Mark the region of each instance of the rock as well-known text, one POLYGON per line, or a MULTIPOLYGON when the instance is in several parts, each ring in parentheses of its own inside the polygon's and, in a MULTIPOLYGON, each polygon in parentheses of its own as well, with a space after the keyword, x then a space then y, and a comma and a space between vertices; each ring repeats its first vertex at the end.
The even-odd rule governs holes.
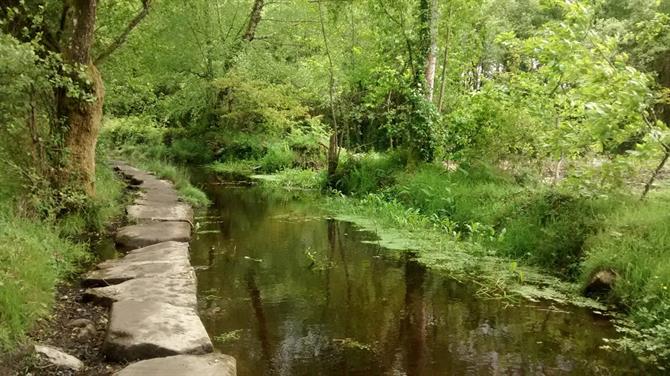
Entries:
POLYGON ((134 262, 157 261, 184 260, 190 260, 189 247, 188 243, 180 242, 168 241, 145 247, 136 249, 126 254, 123 258, 105 261, 97 265, 98 270, 116 266, 120 262, 134 262))
POLYGON ((116 241, 118 245, 127 250, 139 248, 168 241, 189 242, 191 237, 191 227, 189 223, 185 222, 154 222, 128 226, 121 228, 116 235, 116 241))
POLYGON ((35 351, 39 354, 49 362, 58 368, 71 370, 75 371, 79 371, 85 366, 79 359, 66 353, 61 349, 49 346, 35 345, 35 351))
POLYGON ((195 278, 195 272, 187 259, 182 259, 159 261, 152 261, 132 262, 121 259, 114 265, 87 273, 81 281, 82 287, 100 287, 118 284, 136 278, 160 277, 169 278, 195 278))
POLYGON ((105 287, 89 289, 84 292, 83 297, 85 301, 93 301, 103 305, 110 306, 114 303, 120 301, 155 301, 167 303, 177 306, 197 308, 197 299, 196 282, 195 278, 169 278, 156 277, 152 278, 140 278, 129 280, 120 284, 105 287))
POLYGON ((193 211, 190 205, 183 203, 152 202, 147 205, 132 205, 127 208, 128 217, 132 222, 140 223, 150 221, 183 221, 191 223, 193 222, 193 211))
POLYGON ((111 309, 109 329, 103 347, 103 351, 109 360, 116 361, 130 361, 184 354, 196 355, 210 353, 213 349, 212 344, 204 327, 197 314, 196 310, 192 308, 175 306, 167 303, 152 301, 145 302, 129 301, 121 301, 113 304, 111 309))
POLYGON ((85 327, 91 325, 91 326, 95 326, 92 320, 81 318, 79 319, 75 319, 68 322, 66 326, 69 327, 74 327, 78 328, 85 327))
POLYGON ((589 283, 585 289, 585 295, 589 297, 601 297, 607 295, 612 289, 619 275, 613 270, 602 270, 596 273, 591 279, 589 283))
POLYGON ((78 342, 82 343, 86 342, 96 335, 97 333, 95 326, 91 324, 84 327, 79 328, 76 337, 78 341, 78 342))
POLYGON ((221 354, 209 354, 200 356, 186 355, 182 355, 148 360, 142 361, 132 364, 115 374, 115 376, 143 376, 150 375, 173 376, 236 376, 236 362, 234 358, 230 356, 221 354))

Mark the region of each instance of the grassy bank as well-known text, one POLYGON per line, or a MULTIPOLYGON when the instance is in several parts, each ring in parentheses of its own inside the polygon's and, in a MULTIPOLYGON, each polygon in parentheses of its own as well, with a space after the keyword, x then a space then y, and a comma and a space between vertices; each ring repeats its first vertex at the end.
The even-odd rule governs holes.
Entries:
POLYGON ((125 184, 119 180, 108 166, 101 162, 96 170, 97 192, 95 199, 81 201, 77 210, 65 213, 49 192, 37 191, 26 193, 22 186, 13 184, 19 179, 9 173, 9 169, 0 174, 0 185, 4 188, 0 195, 0 278, 0 349, 10 350, 20 342, 36 321, 48 315, 53 303, 56 284, 73 276, 88 262, 93 259, 88 240, 98 236, 110 222, 123 214, 123 192, 125 184))

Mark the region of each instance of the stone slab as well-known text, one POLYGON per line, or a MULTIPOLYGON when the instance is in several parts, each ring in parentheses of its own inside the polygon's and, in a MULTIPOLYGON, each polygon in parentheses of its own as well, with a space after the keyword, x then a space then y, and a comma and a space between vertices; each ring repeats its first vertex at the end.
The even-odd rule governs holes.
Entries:
POLYGON ((200 356, 188 355, 181 355, 169 357, 152 359, 138 362, 130 365, 115 374, 115 376, 146 376, 150 375, 173 376, 236 376, 236 362, 234 358, 230 356, 222 354, 209 354, 200 356))
POLYGON ((83 295, 84 300, 91 301, 107 306, 119 301, 154 301, 167 303, 177 306, 197 309, 197 288, 195 278, 179 278, 151 277, 149 278, 140 278, 132 279, 122 283, 105 287, 86 289, 83 295))
POLYGON ((128 217, 131 221, 140 223, 148 221, 183 221, 191 223, 193 222, 193 211, 190 205, 183 203, 152 202, 147 205, 132 205, 127 208, 128 217))
POLYGON ((92 271, 86 274, 81 282, 83 287, 101 287, 118 284, 136 278, 162 277, 167 278, 195 278, 195 272, 188 260, 151 261, 139 262, 125 262, 121 259, 116 265, 97 270, 92 271))
POLYGON ((175 306, 167 303, 152 301, 145 302, 131 301, 121 301, 113 304, 111 310, 109 328, 102 349, 108 359, 114 361, 130 361, 184 354, 197 355, 211 353, 213 349, 211 341, 195 309, 186 307, 175 306))
POLYGON ((189 248, 189 244, 184 242, 168 241, 133 250, 129 252, 123 257, 119 259, 114 259, 105 261, 97 265, 98 270, 116 266, 121 262, 135 262, 158 261, 183 260, 190 260, 189 248))
POLYGON ((137 197, 133 202, 137 205, 147 205, 151 203, 176 203, 181 202, 176 190, 172 189, 154 189, 147 191, 142 191, 138 192, 137 197))
POLYGON ((130 250, 168 241, 189 242, 191 238, 191 225, 186 222, 153 222, 134 225, 124 227, 119 230, 116 235, 116 243, 124 250, 130 250))

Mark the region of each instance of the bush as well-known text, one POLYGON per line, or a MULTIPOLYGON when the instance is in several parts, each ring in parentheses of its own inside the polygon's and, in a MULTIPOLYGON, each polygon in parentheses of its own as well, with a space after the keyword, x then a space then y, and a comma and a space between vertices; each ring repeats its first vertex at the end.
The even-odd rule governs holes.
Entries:
POLYGON ((577 277, 584 255, 584 243, 601 228, 603 219, 616 203, 611 199, 583 197, 549 190, 529 192, 520 205, 512 210, 503 224, 506 233, 497 246, 504 255, 539 265, 571 279, 577 277))
POLYGON ((295 160, 295 156, 292 150, 284 143, 277 143, 279 144, 274 144, 269 147, 267 152, 260 160, 260 168, 262 172, 270 173, 282 170, 293 166, 295 160))
POLYGON ((368 193, 376 192, 385 187, 392 185, 395 181, 394 174, 404 168, 407 162, 407 155, 399 152, 389 154, 369 153, 361 155, 353 155, 341 162, 337 172, 335 187, 344 194, 364 195, 368 193))

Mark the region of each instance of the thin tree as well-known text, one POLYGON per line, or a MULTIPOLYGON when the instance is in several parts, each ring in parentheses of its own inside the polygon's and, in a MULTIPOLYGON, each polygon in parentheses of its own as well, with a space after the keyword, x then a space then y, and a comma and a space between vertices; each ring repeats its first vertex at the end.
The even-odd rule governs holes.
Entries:
POLYGON ((332 187, 335 175, 339 162, 339 158, 340 150, 338 140, 338 126, 335 102, 335 79, 333 62, 329 47, 325 24, 322 12, 322 5, 321 0, 317 0, 319 15, 319 19, 324 46, 328 62, 329 72, 329 98, 332 124, 331 128, 331 132, 328 149, 327 162, 327 175, 328 185, 332 187))

